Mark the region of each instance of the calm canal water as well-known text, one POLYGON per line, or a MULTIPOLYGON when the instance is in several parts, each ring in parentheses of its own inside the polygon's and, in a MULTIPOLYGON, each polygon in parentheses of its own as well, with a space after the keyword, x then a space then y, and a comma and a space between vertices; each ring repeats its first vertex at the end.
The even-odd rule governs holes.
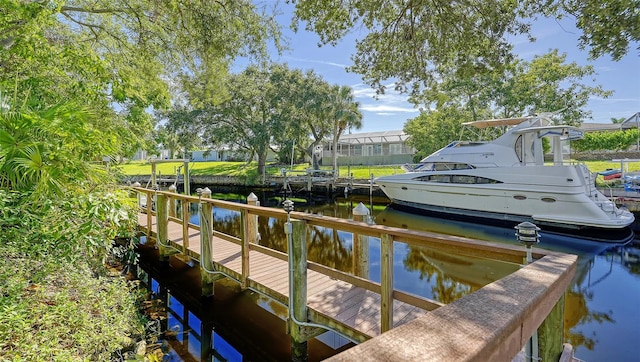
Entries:
MULTIPOLYGON (((175 330, 177 338, 173 343, 172 360, 224 360, 233 361, 289 359, 289 339, 285 332, 286 308, 258 294, 249 291, 241 292, 235 282, 217 281, 215 301, 201 301, 197 284, 178 279, 181 273, 187 280, 198 281, 198 269, 172 260, 174 272, 170 278, 159 268, 154 272, 153 265, 146 265, 152 290, 169 300, 170 313, 166 328, 175 330), (213 346, 213 351, 207 350, 200 341, 213 346)), ((640 334, 640 239, 624 245, 614 245, 604 238, 596 241, 543 233, 539 247, 578 254, 579 262, 576 276, 566 295, 565 318, 565 339, 574 346, 575 357, 587 361, 637 361, 640 334)), ((518 269, 519 265, 498 261, 448 254, 418 246, 396 243, 394 249, 394 283, 396 288, 447 303, 466 295, 518 269)), ((376 224, 435 232, 517 245, 513 229, 462 222, 418 215, 394 209, 383 204, 373 205, 367 197, 363 201, 372 211, 372 222, 376 224)), ((345 271, 352 270, 352 234, 316 227, 309 242, 308 251, 311 260, 345 271)), ((337 201, 293 199, 297 210, 352 220, 352 210, 360 200, 342 198, 337 201)), ((349 341, 333 333, 326 333, 309 343, 310 360, 320 360, 351 346, 349 341)), ((285 252, 283 225, 281 220, 259 218, 260 244, 285 252)), ((238 213, 215 208, 214 229, 232 234, 240 222, 238 213)), ((369 246, 370 264, 369 275, 372 280, 379 281, 379 240, 372 238, 369 246)), ((282 199, 265 194, 258 195, 262 205, 278 207, 282 199)), ((245 196, 226 193, 212 196, 242 202, 245 196)), ((192 223, 198 223, 197 206, 191 205, 192 223)))

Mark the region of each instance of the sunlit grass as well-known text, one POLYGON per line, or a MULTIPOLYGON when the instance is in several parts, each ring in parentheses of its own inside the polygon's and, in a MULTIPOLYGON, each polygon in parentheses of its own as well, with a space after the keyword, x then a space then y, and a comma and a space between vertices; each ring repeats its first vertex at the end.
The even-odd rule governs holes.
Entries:
MULTIPOLYGON (((257 178, 257 163, 217 161, 213 162, 189 162, 190 175, 230 176, 250 178, 257 178)), ((347 178, 352 174, 355 179, 368 179, 372 176, 376 177, 404 173, 399 165, 379 166, 339 166, 339 177, 347 178)), ((146 161, 132 161, 125 164, 118 166, 122 173, 126 175, 151 175, 151 164, 146 161)), ((266 175, 271 176, 281 175, 282 168, 286 168, 288 175, 302 175, 310 164, 295 164, 292 170, 290 166, 270 164, 266 168, 266 175)), ((592 172, 603 171, 609 169, 620 169, 620 162, 593 160, 594 161, 583 161, 592 172)), ((172 162, 170 163, 158 163, 155 168, 158 175, 175 175, 178 168, 184 164, 180 162, 172 162)), ((640 171, 640 162, 629 162, 628 171, 640 171)), ((322 170, 330 170, 332 167, 322 166, 322 170)))
MULTIPOLYGON (((230 176, 251 178, 257 176, 257 163, 218 161, 211 162, 189 162, 190 175, 230 176)), ((351 173, 355 179, 369 179, 372 173, 376 177, 381 176, 402 173, 402 170, 399 166, 339 166, 339 176, 347 178, 351 173)), ((122 173, 126 175, 151 175, 151 164, 147 161, 132 161, 118 166, 117 166, 122 173)), ((292 170, 290 166, 272 164, 267 166, 265 171, 267 175, 272 176, 281 175, 282 168, 286 168, 288 175, 302 175, 310 166, 306 163, 304 164, 295 164, 292 170)), ((159 175, 175 175, 179 166, 185 165, 181 162, 156 163, 156 173, 159 175)), ((325 170, 329 170, 332 168, 324 165, 321 169, 325 170)))

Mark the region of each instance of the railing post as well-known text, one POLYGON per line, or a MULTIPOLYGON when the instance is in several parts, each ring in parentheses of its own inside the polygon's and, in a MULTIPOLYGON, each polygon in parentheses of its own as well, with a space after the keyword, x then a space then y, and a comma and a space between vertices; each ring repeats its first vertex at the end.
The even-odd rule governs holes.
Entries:
POLYGON ((240 214, 241 220, 241 250, 242 270, 241 285, 242 289, 246 289, 248 285, 248 278, 250 273, 249 262, 249 253, 250 251, 249 240, 251 233, 249 227, 250 223, 249 220, 251 217, 248 213, 246 209, 243 209, 240 214))
MULTIPOLYGON (((369 247, 368 242, 369 238, 367 235, 353 234, 353 275, 364 278, 369 278, 369 247)), ((369 216, 369 210, 363 203, 359 203, 353 210, 354 221, 366 222, 369 216)))
POLYGON ((393 327, 393 237, 388 234, 383 234, 381 237, 381 334, 389 330, 393 327))
MULTIPOLYGON (((259 239, 258 232, 258 215, 250 215, 247 219, 247 226, 249 241, 251 243, 258 243, 259 239)), ((259 206, 258 197, 254 193, 250 193, 247 198, 247 204, 253 206, 259 206)))
POLYGON ((188 254, 189 242, 189 232, 190 210, 190 202, 186 199, 182 199, 181 203, 182 213, 181 211, 182 227, 182 231, 183 249, 185 254, 188 254))
POLYGON ((152 244, 156 242, 154 241, 150 241, 153 239, 151 238, 152 232, 152 221, 153 211, 152 207, 153 201, 153 197, 151 192, 150 190, 146 192, 145 193, 146 203, 147 225, 147 242, 152 244))
MULTIPOLYGON (((200 260, 200 267, 202 286, 202 295, 208 297, 214 295, 214 279, 210 273, 210 272, 214 271, 213 258, 213 247, 212 243, 213 227, 213 223, 212 204, 200 201, 200 251, 201 255, 200 260)), ((201 191, 201 198, 210 198, 211 192, 207 187, 201 191)))
POLYGON ((191 195, 190 190, 190 176, 189 163, 189 159, 184 158, 183 162, 184 168, 184 175, 183 180, 184 192, 186 196, 190 196, 191 195))
MULTIPOLYGON (((248 287, 247 283, 250 273, 250 261, 249 257, 250 251, 250 243, 257 243, 258 239, 257 226, 257 215, 251 215, 245 210, 241 211, 242 238, 241 236, 242 244, 241 250, 242 266, 242 288, 245 289, 248 287)), ((247 198, 247 204, 255 206, 259 204, 257 196, 253 193, 250 193, 247 198)))
MULTIPOLYGON (((170 197, 169 200, 169 216, 172 217, 176 217, 176 204, 175 199, 174 197, 170 197)), ((176 193, 177 188, 176 188, 175 184, 173 185, 171 185, 168 190, 172 193, 176 193)))
MULTIPOLYGON (((290 272, 292 278, 288 281, 294 285, 289 289, 293 292, 289 296, 289 308, 293 308, 291 312, 296 321, 307 322, 307 262, 306 239, 306 225, 304 221, 296 220, 292 222, 292 249, 288 250, 290 262, 289 266, 294 271, 290 272)), ((307 361, 308 357, 307 344, 307 337, 302 327, 290 320, 291 325, 292 351, 292 361, 307 361)))
POLYGON ((156 195, 156 215, 157 237, 157 242, 159 253, 159 258, 161 262, 168 263, 170 254, 168 246, 168 222, 167 197, 164 193, 160 193, 156 195))

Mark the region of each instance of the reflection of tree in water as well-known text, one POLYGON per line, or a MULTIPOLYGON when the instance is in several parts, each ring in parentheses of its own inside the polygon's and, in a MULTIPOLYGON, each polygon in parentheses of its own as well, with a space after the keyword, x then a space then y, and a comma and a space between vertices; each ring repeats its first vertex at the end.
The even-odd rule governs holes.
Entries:
POLYGON ((577 326, 583 324, 594 322, 601 324, 605 322, 613 323, 614 321, 610 315, 612 311, 607 313, 590 311, 587 306, 587 301, 593 299, 593 293, 577 290, 567 291, 565 298, 564 331, 566 341, 576 347, 583 346, 592 351, 597 341, 595 338, 595 331, 592 337, 585 336, 583 332, 571 330, 577 326))
POLYGON ((572 288, 565 295, 564 330, 565 340, 570 343, 575 347, 584 346, 589 350, 593 350, 597 342, 594 331, 592 336, 587 336, 576 327, 586 324, 594 322, 601 324, 605 322, 611 323, 615 322, 611 316, 614 311, 603 312, 591 311, 588 307, 588 302, 593 300, 594 295, 593 291, 589 291, 589 287, 598 283, 602 278, 598 279, 593 284, 590 280, 584 280, 590 273, 594 260, 590 260, 585 263, 583 260, 584 267, 580 268, 580 260, 577 274, 572 288))
POLYGON ((222 213, 222 217, 214 208, 214 230, 236 237, 240 237, 241 223, 240 213, 231 211, 222 213))
MULTIPOLYGON (((310 237, 307 241, 307 251, 309 260, 346 272, 350 272, 352 268, 352 250, 345 247, 344 240, 335 229, 326 228, 315 226, 310 226, 310 237)), ((284 231, 284 225, 287 221, 283 219, 268 218, 262 216, 258 218, 258 231, 260 235, 260 245, 283 252, 287 252, 287 240, 284 231)), ((239 213, 231 213, 215 219, 214 224, 215 230, 220 232, 238 237, 240 236, 241 225, 239 213)))
POLYGON ((352 269, 352 250, 345 248, 344 241, 340 236, 337 230, 315 226, 311 228, 311 238, 308 243, 308 259, 326 266, 331 267, 344 272, 350 272, 352 269))
MULTIPOLYGON (((420 274, 420 280, 425 280, 432 284, 431 288, 433 299, 446 304, 450 303, 478 289, 478 287, 462 283, 445 274, 440 268, 433 263, 429 262, 427 255, 434 253, 426 248, 414 246, 409 246, 409 251, 404 261, 405 268, 410 271, 418 271, 420 274), (432 283, 432 278, 435 279, 432 283)), ((452 260, 450 262, 459 263, 459 260, 452 260)), ((445 257, 444 254, 439 256, 441 258, 445 257)))
POLYGON ((286 253, 288 248, 287 243, 286 235, 284 231, 284 226, 287 220, 262 217, 258 217, 258 231, 261 237, 259 243, 263 246, 286 253))

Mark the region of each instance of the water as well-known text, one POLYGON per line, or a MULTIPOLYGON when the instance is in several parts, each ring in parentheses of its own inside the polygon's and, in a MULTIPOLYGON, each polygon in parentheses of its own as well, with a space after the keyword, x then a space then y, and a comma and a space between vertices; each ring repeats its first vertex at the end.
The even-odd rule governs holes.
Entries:
MULTIPOLYGON (((640 313, 637 309, 640 304, 640 242, 635 240, 626 245, 616 245, 605 239, 595 241, 543 232, 539 247, 577 254, 579 258, 576 277, 567 292, 565 311, 565 337, 574 347, 576 357, 588 361, 637 361, 638 327, 640 323, 640 313)), ((394 283, 396 288, 443 302, 449 303, 494 281, 516 270, 520 265, 491 260, 447 254, 418 246, 394 243, 394 283)), ((226 294, 235 295, 225 306, 239 308, 238 317, 254 310, 253 323, 270 326, 253 341, 249 349, 244 345, 235 346, 224 338, 224 333, 212 335, 215 352, 224 345, 224 360, 241 360, 288 359, 288 337, 283 330, 286 308, 252 292, 241 292, 233 283, 216 282, 216 301, 226 294), (261 337, 266 343, 258 342, 261 337)), ((443 219, 412 214, 381 205, 370 205, 373 210, 372 217, 376 224, 436 232, 516 245, 513 229, 443 219)), ((352 235, 317 226, 312 232, 308 247, 309 259, 345 271, 352 271, 352 235)), ((349 219, 358 200, 343 202, 307 202, 302 199, 294 199, 296 210, 349 219)), ((285 252, 283 220, 259 218, 260 244, 285 252)), ((330 333, 310 343, 310 360, 326 358, 350 344, 339 336, 330 333)), ((231 234, 239 227, 239 215, 235 212, 215 208, 214 229, 231 234)), ((369 273, 371 280, 380 281, 379 240, 371 238, 369 248, 369 273)), ((242 329, 238 318, 227 322, 243 333, 252 335, 255 326, 242 329)), ((278 207, 282 198, 261 198, 261 204, 278 207)), ((198 223, 197 206, 191 205, 192 223, 198 223)), ((243 196, 235 195, 236 200, 242 200, 243 196)))

